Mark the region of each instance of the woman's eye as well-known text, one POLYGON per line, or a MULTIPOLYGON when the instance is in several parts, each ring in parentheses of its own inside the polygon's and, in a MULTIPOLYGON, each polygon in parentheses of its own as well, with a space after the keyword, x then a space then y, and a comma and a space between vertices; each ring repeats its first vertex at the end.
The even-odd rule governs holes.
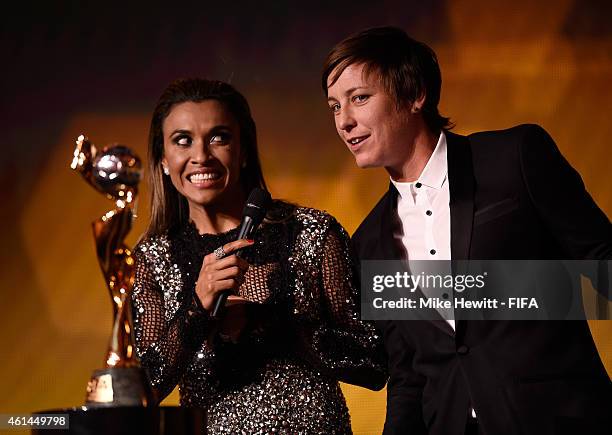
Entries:
POLYGON ((187 146, 191 145, 191 139, 189 136, 181 135, 183 136, 179 136, 175 137, 174 142, 176 144, 182 146, 187 146))
POLYGON ((367 95, 357 95, 353 97, 353 101, 359 103, 364 102, 370 97, 367 95))
POLYGON ((340 109, 340 104, 336 103, 330 106, 330 110, 334 113, 338 112, 340 109))
POLYGON ((211 137, 210 142, 212 144, 224 144, 228 143, 230 139, 230 135, 225 133, 218 133, 220 134, 216 134, 211 137))

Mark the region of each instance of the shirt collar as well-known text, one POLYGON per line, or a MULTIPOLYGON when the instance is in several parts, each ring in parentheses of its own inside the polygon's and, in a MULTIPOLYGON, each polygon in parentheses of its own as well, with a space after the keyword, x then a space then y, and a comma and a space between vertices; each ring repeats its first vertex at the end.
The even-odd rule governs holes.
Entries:
POLYGON ((429 188, 438 189, 442 188, 447 178, 448 169, 447 162, 447 141, 443 130, 439 136, 437 144, 424 169, 416 181, 412 182, 398 182, 392 179, 391 181, 402 197, 408 196, 404 194, 413 190, 413 186, 419 183, 429 188))

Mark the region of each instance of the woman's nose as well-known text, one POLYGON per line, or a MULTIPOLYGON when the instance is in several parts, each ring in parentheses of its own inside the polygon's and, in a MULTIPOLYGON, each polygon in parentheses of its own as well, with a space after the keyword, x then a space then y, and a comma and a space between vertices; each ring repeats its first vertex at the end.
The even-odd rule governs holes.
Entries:
POLYGON ((192 148, 193 151, 191 157, 192 163, 203 163, 210 159, 211 155, 209 144, 204 141, 198 141, 192 148))
POLYGON ((344 110, 337 116, 337 122, 338 128, 344 131, 350 132, 356 125, 356 120, 352 115, 349 110, 344 110))

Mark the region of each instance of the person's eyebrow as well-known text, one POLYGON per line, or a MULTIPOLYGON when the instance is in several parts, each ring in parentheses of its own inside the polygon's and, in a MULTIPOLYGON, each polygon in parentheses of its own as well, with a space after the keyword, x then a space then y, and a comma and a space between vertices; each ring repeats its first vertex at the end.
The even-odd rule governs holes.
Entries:
POLYGON ((171 137, 177 134, 191 134, 191 132, 190 130, 182 129, 177 129, 170 133, 169 137, 171 137))
POLYGON ((210 129, 210 132, 213 132, 225 130, 230 131, 232 130, 231 126, 227 125, 219 124, 221 125, 216 125, 210 129))
MULTIPOLYGON (((220 131, 231 131, 231 126, 222 124, 218 125, 216 125, 211 128, 210 127, 209 133, 212 133, 220 131)), ((183 134, 192 135, 192 134, 191 130, 185 129, 177 129, 173 131, 172 131, 169 136, 170 137, 174 136, 178 134, 183 134)))
MULTIPOLYGON (((368 87, 364 85, 360 85, 362 86, 356 86, 348 89, 344 94, 345 95, 350 95, 356 91, 361 89, 365 89, 368 87)), ((328 97, 327 101, 328 100, 329 101, 333 100, 334 101, 338 101, 333 97, 328 97)))

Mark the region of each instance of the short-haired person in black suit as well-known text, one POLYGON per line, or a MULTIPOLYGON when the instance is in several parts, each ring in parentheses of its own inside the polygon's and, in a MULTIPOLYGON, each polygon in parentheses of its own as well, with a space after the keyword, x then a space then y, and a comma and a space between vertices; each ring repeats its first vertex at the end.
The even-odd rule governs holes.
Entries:
MULTIPOLYGON (((612 225, 587 192, 579 175, 566 161, 547 132, 537 125, 520 125, 506 130, 481 132, 462 137, 449 131, 449 119, 441 116, 438 110, 442 77, 434 51, 396 28, 383 27, 366 30, 339 42, 329 54, 324 65, 322 83, 340 137, 353 154, 359 168, 384 167, 391 177, 389 188, 352 236, 354 250, 359 259, 514 260, 562 259, 607 260, 612 258, 612 225)), ((435 321, 380 321, 385 342, 389 373, 385 434, 555 434, 580 428, 581 433, 611 433, 612 386, 593 341, 586 321, 435 321)))

